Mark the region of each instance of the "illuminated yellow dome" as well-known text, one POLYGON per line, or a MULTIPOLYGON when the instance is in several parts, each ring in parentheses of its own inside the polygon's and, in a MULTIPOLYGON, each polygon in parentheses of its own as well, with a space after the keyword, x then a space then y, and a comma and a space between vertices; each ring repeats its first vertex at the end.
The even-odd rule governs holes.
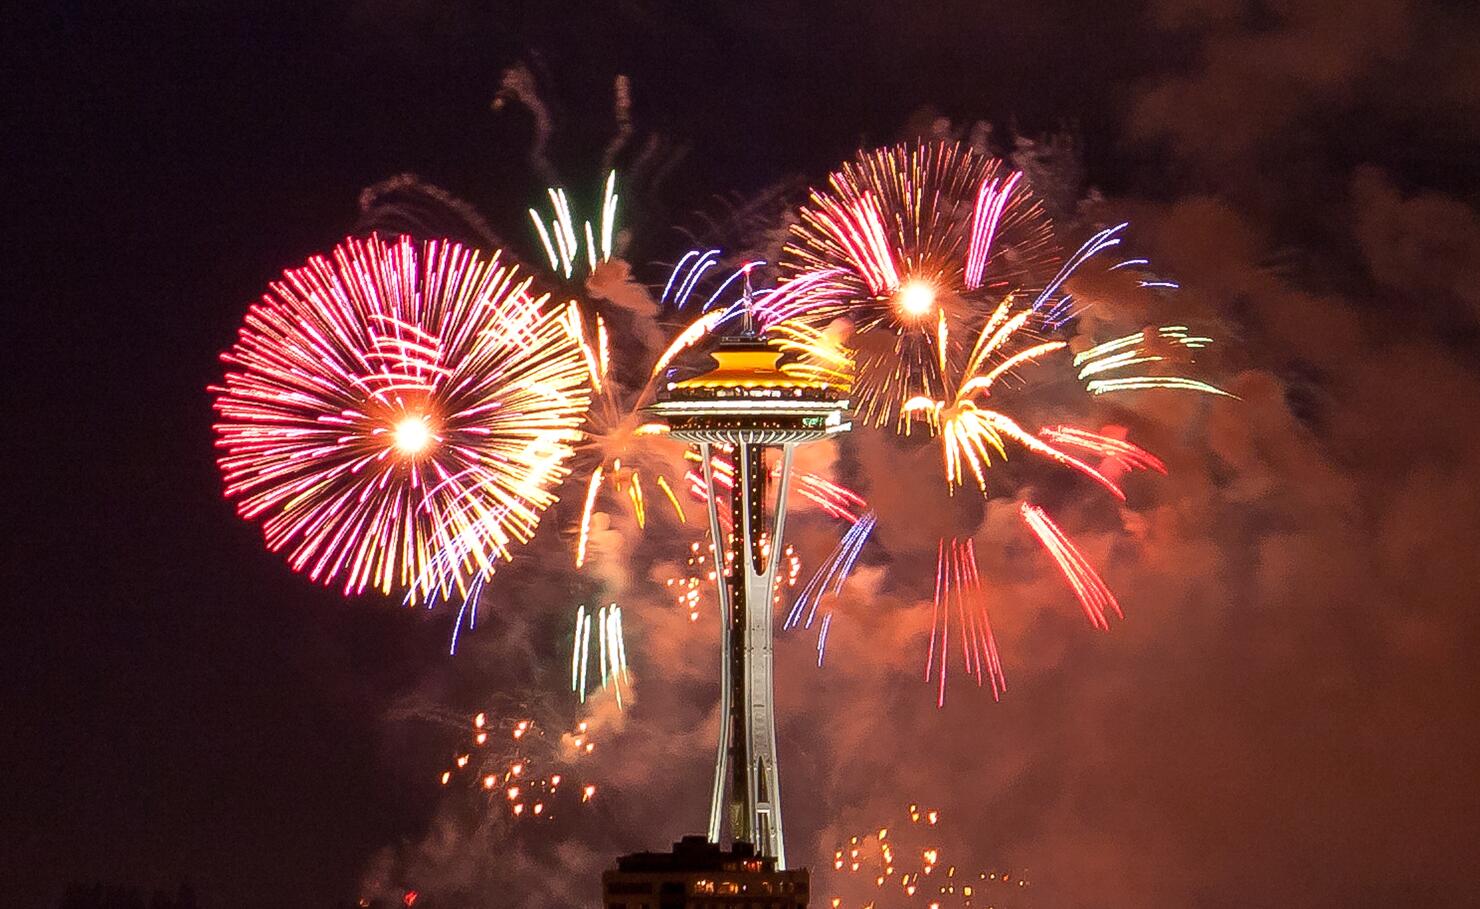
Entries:
POLYGON ((826 382, 793 374, 780 361, 785 353, 763 341, 753 341, 737 344, 723 345, 713 352, 716 366, 708 372, 670 385, 675 390, 707 388, 748 388, 755 387, 805 389, 825 389, 830 387, 826 382))

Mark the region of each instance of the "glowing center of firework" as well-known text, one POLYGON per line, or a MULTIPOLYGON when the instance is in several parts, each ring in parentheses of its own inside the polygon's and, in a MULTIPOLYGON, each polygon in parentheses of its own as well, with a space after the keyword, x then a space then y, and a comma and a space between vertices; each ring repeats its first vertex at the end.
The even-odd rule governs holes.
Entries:
POLYGON ((418 415, 403 418, 395 426, 393 434, 394 445, 402 454, 410 456, 423 452, 430 446, 433 440, 432 430, 425 417, 418 415))
POLYGON ((931 313, 935 306, 936 294, 934 286, 925 281, 915 280, 902 285, 896 296, 896 302, 900 311, 904 314, 913 318, 921 318, 931 313))

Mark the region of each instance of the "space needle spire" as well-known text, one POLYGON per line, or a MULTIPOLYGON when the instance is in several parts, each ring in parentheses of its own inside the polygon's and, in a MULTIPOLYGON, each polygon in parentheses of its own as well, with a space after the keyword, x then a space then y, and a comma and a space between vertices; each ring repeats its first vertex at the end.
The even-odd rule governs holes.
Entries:
POLYGON ((746 266, 743 272, 743 293, 742 297, 743 319, 740 336, 744 338, 753 338, 757 337, 754 309, 754 297, 751 279, 751 272, 750 267, 746 266))

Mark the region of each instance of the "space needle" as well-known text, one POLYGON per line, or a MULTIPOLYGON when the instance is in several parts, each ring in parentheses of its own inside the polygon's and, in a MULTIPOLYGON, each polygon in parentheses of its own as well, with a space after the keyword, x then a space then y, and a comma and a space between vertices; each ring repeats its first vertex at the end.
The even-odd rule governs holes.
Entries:
POLYGON ((848 388, 794 374, 782 360, 785 353, 756 328, 748 277, 739 331, 722 338, 713 354, 716 365, 706 373, 665 385, 649 412, 668 426, 671 437, 699 445, 713 548, 721 617, 721 717, 708 831, 709 841, 719 843, 726 813, 731 841, 752 843, 759 855, 773 857, 779 869, 785 868, 774 712, 773 655, 773 607, 795 446, 849 431, 848 388), (726 452, 734 468, 729 490, 716 485, 715 455, 726 452), (727 511, 730 535, 726 546, 720 509, 727 511), (772 465, 767 463, 767 449, 780 449, 772 465))

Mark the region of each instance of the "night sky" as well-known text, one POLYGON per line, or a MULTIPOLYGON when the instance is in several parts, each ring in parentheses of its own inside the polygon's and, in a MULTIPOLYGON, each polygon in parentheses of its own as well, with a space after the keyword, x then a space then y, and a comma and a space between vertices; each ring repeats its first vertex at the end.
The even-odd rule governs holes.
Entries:
MULTIPOLYGON (((12 256, 4 313, 8 350, 6 618, 0 646, 0 903, 50 907, 69 883, 99 880, 154 889, 192 880, 204 906, 329 906, 362 894, 370 871, 447 819, 433 781, 452 739, 413 733, 385 717, 409 698, 470 711, 490 688, 537 684, 541 665, 561 662, 556 628, 569 600, 516 575, 470 653, 446 657, 447 617, 318 588, 290 572, 220 495, 207 391, 246 307, 276 275, 355 230, 362 187, 410 171, 472 203, 521 258, 538 261, 524 212, 543 187, 528 163, 529 117, 489 106, 506 67, 533 60, 558 121, 549 157, 573 185, 594 185, 617 73, 631 77, 637 129, 687 151, 649 198, 634 200, 638 278, 659 283, 716 195, 812 183, 859 147, 896 141, 936 117, 1032 136, 1071 130, 1105 211, 1132 219, 1138 248, 1185 286, 1184 316, 1210 323, 1233 352, 1217 363, 1241 403, 1179 407, 1146 425, 1174 472, 1118 516, 1127 537, 1106 572, 1129 617, 1108 636, 1077 625, 1077 607, 1018 537, 990 560, 1016 591, 1000 627, 1012 688, 1002 705, 967 689, 939 714, 924 691, 887 681, 915 672, 914 650, 850 665, 876 641, 907 638, 908 585, 877 586, 870 618, 839 637, 841 670, 809 676, 810 640, 782 659, 784 767, 793 864, 822 862, 834 818, 869 826, 867 807, 935 797, 984 856, 1033 867, 1043 906, 1470 905, 1480 882, 1471 854, 1480 836, 1480 602, 1475 582, 1480 510, 1480 18, 1470 4, 1433 2, 914 3, 623 3, 586 6, 392 0, 281 3, 155 2, 34 8, 4 39, 23 81, 8 100, 12 256)), ((581 852, 521 840, 525 880, 469 906, 569 905, 526 877, 567 874, 581 895, 616 851, 662 845, 701 824, 710 736, 711 666, 657 671, 626 732, 633 756, 614 781, 616 807, 658 791, 673 803, 588 819, 581 852)), ((863 444, 846 459, 886 520, 916 504, 878 481, 886 453, 863 444)), ((893 572, 906 576, 920 545, 885 533, 893 572)), ((414 862, 403 873, 445 882, 457 860, 414 862)), ((981 538, 1020 531, 988 507, 981 538)))

